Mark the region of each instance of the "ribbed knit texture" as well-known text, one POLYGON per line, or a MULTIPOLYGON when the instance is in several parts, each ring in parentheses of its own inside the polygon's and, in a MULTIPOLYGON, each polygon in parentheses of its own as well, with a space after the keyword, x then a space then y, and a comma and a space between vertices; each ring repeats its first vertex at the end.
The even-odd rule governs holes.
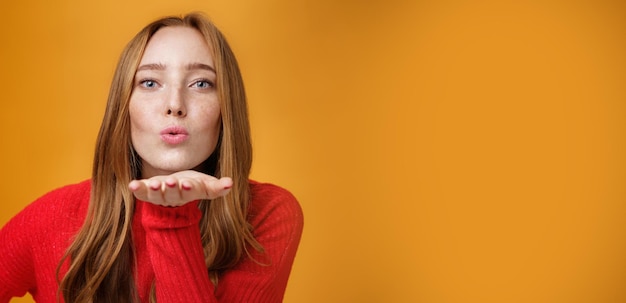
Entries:
MULTIPOLYGON (((216 289, 210 282, 204 260, 198 225, 201 215, 195 201, 180 207, 163 207, 140 201, 136 201, 136 211, 132 226, 137 268, 128 272, 136 272, 136 284, 142 302, 147 302, 152 284, 156 282, 157 302, 281 302, 282 300, 303 227, 302 211, 297 201, 288 191, 273 185, 250 181, 251 201, 249 212, 249 221, 254 228, 254 236, 265 249, 264 255, 251 251, 256 262, 246 257, 234 268, 221 275, 216 289)), ((29 291, 37 302, 56 302, 58 285, 55 272, 61 258, 85 219, 91 186, 90 180, 52 191, 34 202, 17 215, 0 230, 0 303, 9 302, 10 298, 22 296, 29 291)), ((61 273, 65 274, 67 267, 66 263, 61 273)))

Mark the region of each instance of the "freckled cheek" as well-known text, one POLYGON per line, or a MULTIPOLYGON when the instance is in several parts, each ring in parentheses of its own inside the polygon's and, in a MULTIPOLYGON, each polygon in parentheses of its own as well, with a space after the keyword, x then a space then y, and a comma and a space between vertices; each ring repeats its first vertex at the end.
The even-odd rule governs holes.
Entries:
POLYGON ((146 120, 145 114, 136 107, 134 105, 132 101, 129 106, 129 116, 130 122, 131 140, 132 144, 136 146, 136 145, 141 143, 141 139, 145 136, 143 136, 146 130, 146 124, 144 123, 146 120))
POLYGON ((204 122, 201 128, 205 131, 207 131, 212 134, 216 134, 220 132, 219 131, 221 124, 221 115, 219 101, 215 101, 205 105, 199 107, 196 113, 200 113, 200 121, 204 122))

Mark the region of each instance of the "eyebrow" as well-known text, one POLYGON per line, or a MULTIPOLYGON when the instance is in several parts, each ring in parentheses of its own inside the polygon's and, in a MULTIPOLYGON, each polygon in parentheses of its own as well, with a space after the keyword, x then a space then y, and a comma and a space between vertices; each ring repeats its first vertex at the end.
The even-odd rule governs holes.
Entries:
POLYGON ((148 70, 163 70, 165 69, 165 65, 158 63, 154 63, 150 64, 146 64, 142 65, 137 68, 137 71, 148 70))
POLYGON ((206 64, 200 63, 192 63, 190 64, 189 64, 185 67, 189 70, 193 70, 198 69, 212 71, 210 72, 216 73, 215 69, 211 66, 206 64))
MULTIPOLYGON (((203 70, 207 70, 216 73, 215 69, 211 66, 206 64, 200 63, 191 63, 184 66, 188 70, 196 70, 198 69, 203 70)), ((153 63, 149 64, 146 64, 142 65, 137 68, 137 71, 150 70, 165 70, 166 68, 167 67, 163 64, 159 63, 153 63)))

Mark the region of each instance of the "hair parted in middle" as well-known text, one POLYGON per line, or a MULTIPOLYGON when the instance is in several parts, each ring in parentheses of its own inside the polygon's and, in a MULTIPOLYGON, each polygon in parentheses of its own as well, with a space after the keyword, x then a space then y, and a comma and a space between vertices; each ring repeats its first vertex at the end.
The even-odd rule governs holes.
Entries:
MULTIPOLYGON (((97 139, 92 174, 91 195, 86 221, 70 246, 57 270, 59 276, 64 263, 70 265, 67 274, 61 280, 59 291, 66 302, 133 302, 138 298, 131 271, 134 257, 131 230, 135 198, 128 188, 129 181, 141 178, 141 162, 132 145, 130 133, 129 103, 133 88, 134 77, 146 47, 152 36, 161 28, 171 26, 181 26, 193 28, 200 32, 207 42, 214 60, 216 75, 216 87, 221 109, 221 124, 220 137, 214 152, 201 166, 202 172, 217 177, 232 177, 234 186, 228 195, 212 200, 203 200, 198 204, 202 214, 200 230, 207 269, 211 279, 216 286, 220 272, 232 267, 242 258, 250 255, 249 248, 262 252, 263 248, 254 238, 250 224, 246 220, 249 201, 248 179, 252 160, 252 150, 246 98, 242 77, 235 57, 223 34, 208 18, 199 13, 192 13, 181 17, 166 17, 155 21, 146 26, 127 44, 120 57, 110 89, 105 113, 97 139)), ((154 300, 154 288, 151 295, 154 300)))

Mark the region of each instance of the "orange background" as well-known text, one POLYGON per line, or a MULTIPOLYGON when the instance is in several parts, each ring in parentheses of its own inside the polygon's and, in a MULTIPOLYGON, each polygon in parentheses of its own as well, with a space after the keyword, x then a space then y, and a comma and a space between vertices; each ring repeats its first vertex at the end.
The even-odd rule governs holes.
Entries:
POLYGON ((209 14, 226 34, 239 58, 249 95, 255 149, 254 178, 279 184, 291 190, 299 199, 305 212, 305 230, 284 302, 626 302, 626 160, 626 6, 623 1, 396 1, 392 0, 250 1, 128 1, 29 0, 4 2, 0 24, 0 61, 2 166, 0 225, 31 201, 53 188, 90 177, 93 149, 115 63, 124 44, 145 24, 160 16, 202 10, 209 14))

